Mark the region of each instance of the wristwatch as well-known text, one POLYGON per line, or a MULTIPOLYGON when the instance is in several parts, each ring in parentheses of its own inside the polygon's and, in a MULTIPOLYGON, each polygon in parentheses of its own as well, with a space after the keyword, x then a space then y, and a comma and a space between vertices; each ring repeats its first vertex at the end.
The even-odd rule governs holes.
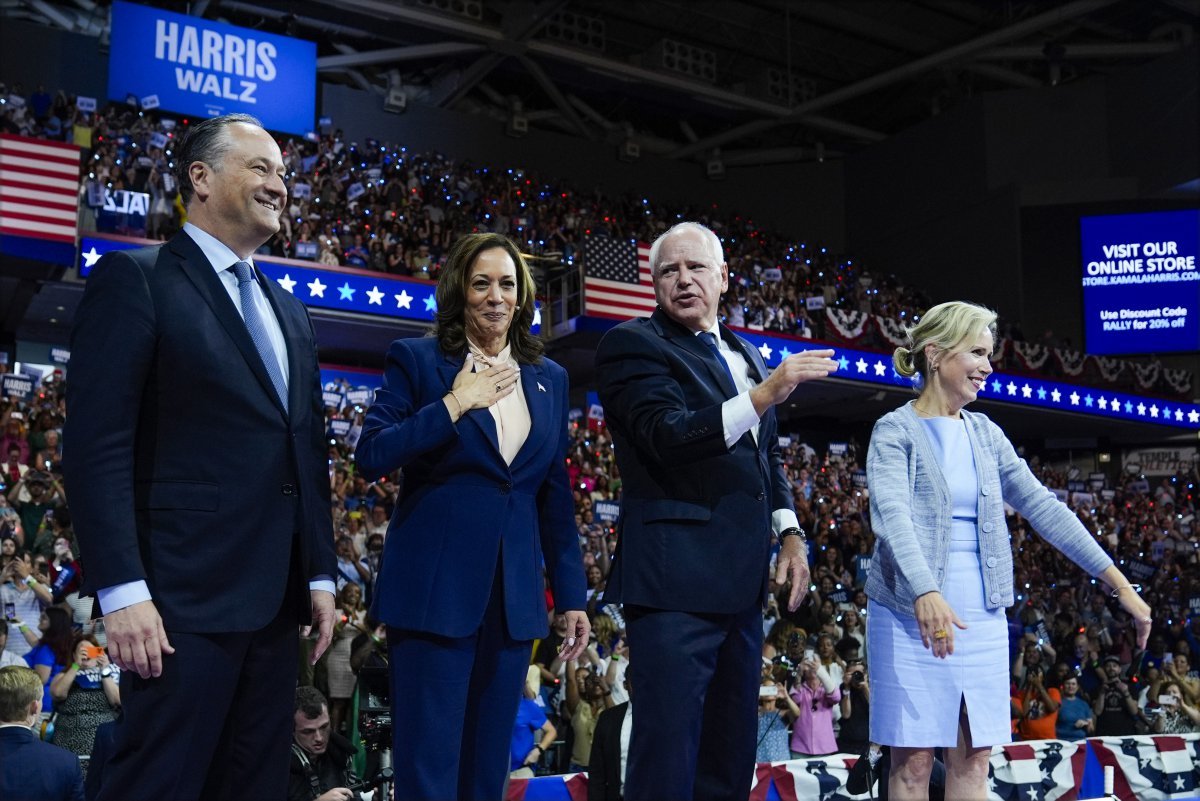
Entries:
POLYGON ((785 537, 794 536, 799 537, 803 545, 807 546, 807 541, 805 533, 801 528, 793 526, 782 530, 778 535, 779 543, 782 544, 785 537))
POLYGON ((108 678, 112 676, 113 670, 111 666, 105 666, 100 672, 100 676, 103 678, 108 678))

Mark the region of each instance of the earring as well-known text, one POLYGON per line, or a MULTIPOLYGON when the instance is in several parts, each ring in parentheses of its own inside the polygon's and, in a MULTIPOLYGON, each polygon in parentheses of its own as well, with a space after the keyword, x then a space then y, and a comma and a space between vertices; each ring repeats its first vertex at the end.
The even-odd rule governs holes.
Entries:
POLYGON ((520 310, 521 306, 518 304, 514 306, 514 310, 520 310))

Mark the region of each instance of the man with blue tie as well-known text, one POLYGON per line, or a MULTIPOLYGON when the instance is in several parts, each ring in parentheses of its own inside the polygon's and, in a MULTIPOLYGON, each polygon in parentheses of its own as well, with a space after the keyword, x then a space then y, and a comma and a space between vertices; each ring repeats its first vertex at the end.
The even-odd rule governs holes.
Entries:
POLYGON ((76 533, 88 568, 85 591, 96 593, 104 618, 111 658, 123 669, 121 691, 124 713, 99 796, 101 800, 285 798, 300 625, 319 628, 314 661, 329 644, 332 629, 334 556, 320 384, 312 326, 301 302, 255 270, 252 253, 278 232, 287 194, 280 148, 254 117, 228 114, 191 125, 176 146, 176 168, 189 219, 182 232, 162 246, 109 253, 96 265, 75 318, 68 396, 71 411, 64 436, 64 470, 71 493, 76 533))
POLYGON ((786 400, 800 382, 824 377, 837 368, 830 349, 789 355, 769 376, 759 351, 717 321, 720 296, 728 287, 728 270, 717 235, 701 224, 684 221, 664 233, 651 247, 650 262, 658 307, 650 318, 624 322, 605 334, 595 355, 599 389, 623 481, 618 546, 604 601, 623 603, 631 652, 630 677, 637 700, 624 795, 626 801, 723 800, 748 797, 753 771, 762 635, 761 619, 774 534, 781 541, 775 581, 791 583, 789 606, 795 609, 809 584, 806 544, 795 514, 790 485, 780 459, 774 406, 786 400))

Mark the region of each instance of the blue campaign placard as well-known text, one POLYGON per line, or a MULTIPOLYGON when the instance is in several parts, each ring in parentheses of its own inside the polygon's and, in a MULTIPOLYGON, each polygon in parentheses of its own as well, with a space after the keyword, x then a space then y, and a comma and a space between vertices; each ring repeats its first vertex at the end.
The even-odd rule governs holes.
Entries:
POLYGON ((253 114, 271 131, 304 134, 314 129, 316 88, 316 43, 216 22, 118 0, 113 3, 108 98, 122 101, 131 96, 141 99, 144 106, 200 116, 215 116, 236 112, 253 114))
POLYGON ((1080 219, 1085 348, 1088 353, 1102 355, 1137 354, 1200 350, 1200 270, 1197 265, 1197 255, 1200 250, 1200 209, 1086 217, 1080 219))

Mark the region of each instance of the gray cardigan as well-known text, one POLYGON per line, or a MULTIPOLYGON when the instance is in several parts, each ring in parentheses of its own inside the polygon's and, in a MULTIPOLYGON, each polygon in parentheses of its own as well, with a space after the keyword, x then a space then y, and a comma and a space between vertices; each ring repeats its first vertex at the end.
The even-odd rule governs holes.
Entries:
MULTIPOLYGON (((865 588, 869 597, 897 612, 913 614, 914 600, 922 594, 941 590, 947 580, 946 571, 951 520, 951 499, 948 485, 912 402, 883 416, 874 427, 866 459, 872 523, 877 540, 865 588)), ((1093 577, 1112 565, 1112 561, 1071 510, 1039 482, 1000 429, 983 414, 962 411, 977 471, 979 488, 977 522, 985 595, 989 609, 1014 604, 1014 573, 1012 547, 1003 509, 1006 502, 1024 516, 1038 533, 1093 577)))

